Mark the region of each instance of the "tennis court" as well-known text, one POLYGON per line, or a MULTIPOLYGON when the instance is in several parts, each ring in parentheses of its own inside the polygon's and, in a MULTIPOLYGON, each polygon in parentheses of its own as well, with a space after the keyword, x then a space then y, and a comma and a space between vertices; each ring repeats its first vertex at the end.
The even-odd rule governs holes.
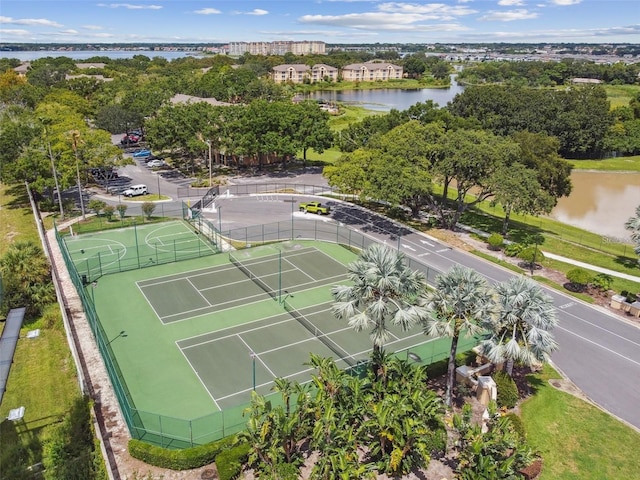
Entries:
POLYGON ((156 265, 213 254, 217 252, 216 246, 211 244, 204 236, 200 235, 185 221, 173 221, 161 223, 147 224, 104 231, 63 237, 78 273, 85 276, 87 282, 91 282, 107 274, 156 265))
MULTIPOLYGON (((176 344, 190 367, 218 409, 223 410, 247 402, 253 389, 263 394, 270 393, 275 378, 282 377, 303 383, 310 380, 310 369, 305 365, 311 352, 324 357, 333 357, 340 368, 347 368, 368 360, 371 344, 368 334, 355 332, 342 321, 336 319, 331 310, 331 301, 315 302, 325 297, 331 286, 346 280, 346 267, 326 253, 311 246, 296 245, 285 252, 262 249, 245 250, 228 255, 231 263, 210 268, 180 273, 137 282, 138 288, 163 325, 192 320, 197 317, 234 311, 241 307, 264 310, 264 302, 277 304, 276 313, 246 323, 177 340, 176 344), (256 259, 252 256, 261 253, 256 259)), ((406 332, 396 329, 389 344, 389 349, 408 348, 410 339, 425 341, 421 331, 406 332)))
MULTIPOLYGON (((205 442, 241 430, 246 420, 242 415, 254 389, 264 395, 269 394, 276 378, 285 378, 303 383, 311 380, 310 353, 335 359, 340 368, 347 368, 368 361, 372 345, 368 332, 355 333, 345 322, 333 317, 330 286, 347 283, 346 265, 358 257, 353 250, 334 243, 293 240, 226 253, 198 257, 175 263, 155 264, 100 277, 98 281, 84 282, 85 296, 94 305, 99 317, 99 329, 106 363, 122 385, 121 402, 130 426, 141 436, 163 445, 188 445, 205 442)), ((419 327, 405 333, 396 327, 391 327, 392 334, 384 349, 408 356, 408 351, 417 352, 425 361, 448 352, 448 344, 426 338, 419 327)), ((179 241, 190 237, 178 230, 150 230, 144 234, 155 248, 159 237, 179 241)), ((107 240, 95 238, 96 244, 107 245, 113 232, 105 232, 107 240)), ((79 249, 93 245, 86 241, 79 249)))

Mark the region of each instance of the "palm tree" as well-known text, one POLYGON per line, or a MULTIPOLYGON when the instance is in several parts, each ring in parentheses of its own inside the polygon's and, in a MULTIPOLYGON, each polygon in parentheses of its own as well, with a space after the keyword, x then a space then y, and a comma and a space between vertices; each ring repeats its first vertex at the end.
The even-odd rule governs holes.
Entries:
POLYGON ((530 366, 537 361, 545 361, 550 353, 558 348, 551 331, 558 321, 551 297, 545 293, 537 283, 525 277, 516 277, 495 286, 498 307, 496 317, 487 325, 492 335, 481 343, 483 354, 494 363, 506 363, 506 374, 512 375, 514 361, 530 366))
POLYGON ((631 237, 634 242, 636 246, 634 250, 636 254, 640 255, 640 204, 636 209, 636 215, 630 218, 625 224, 626 229, 632 232, 631 237))
POLYGON ((482 324, 493 315, 494 303, 492 292, 484 278, 474 270, 456 265, 448 273, 437 276, 434 289, 427 291, 420 301, 420 305, 424 306, 428 313, 423 319, 423 327, 425 335, 434 336, 445 336, 451 338, 451 344, 448 365, 445 403, 449 408, 452 403, 452 394, 455 378, 455 359, 459 337, 463 334, 470 336, 482 332, 482 324))
POLYGON ((421 272, 411 270, 406 266, 404 255, 379 244, 373 244, 362 251, 359 259, 348 265, 348 277, 353 285, 340 285, 332 287, 331 292, 335 300, 332 309, 336 317, 347 320, 349 326, 358 332, 370 328, 370 336, 373 343, 373 369, 377 370, 376 362, 390 333, 387 327, 389 323, 407 330, 419 321, 422 311, 414 302, 426 287, 426 280, 421 272))

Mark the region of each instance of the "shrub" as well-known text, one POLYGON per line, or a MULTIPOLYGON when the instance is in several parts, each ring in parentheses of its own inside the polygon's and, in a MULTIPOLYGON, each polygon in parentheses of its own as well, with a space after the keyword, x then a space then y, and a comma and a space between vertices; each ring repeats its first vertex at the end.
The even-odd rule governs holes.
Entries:
POLYGON ((524 245, 517 243, 511 243, 504 248, 504 253, 509 257, 514 257, 518 255, 525 247, 524 245))
POLYGON ((507 414, 506 413, 505 417, 510 420, 512 426, 515 433, 517 433, 521 440, 526 440, 526 432, 524 423, 521 418, 516 413, 511 412, 507 414))
POLYGON ((523 248, 517 254, 518 258, 519 258, 530 264, 534 263, 541 263, 545 258, 542 252, 535 246, 530 245, 523 248))
POLYGON ((246 462, 247 460, 250 449, 250 445, 247 443, 241 443, 230 449, 223 451, 216 456, 215 460, 218 473, 220 480, 232 480, 238 477, 242 468, 242 464, 246 462))
POLYGON ((156 207, 155 203, 149 202, 144 202, 141 207, 143 212, 147 219, 150 219, 156 207))
POLYGON ((506 372, 499 371, 493 374, 493 378, 497 387, 497 403, 500 408, 505 407, 510 409, 516 406, 519 399, 519 393, 516 385, 514 381, 506 372))
POLYGON ((575 285, 585 286, 589 284, 593 279, 593 275, 588 271, 584 269, 580 268, 576 268, 567 272, 566 277, 569 282, 575 285))
POLYGON ((495 233, 493 233, 488 237, 487 242, 490 250, 500 250, 502 247, 504 243, 504 238, 501 234, 495 233))
POLYGON ((611 288, 613 281, 613 277, 609 275, 604 273, 600 273, 593 278, 591 282, 593 286, 599 290, 603 291, 607 291, 611 288))
POLYGON ((235 438, 228 437, 219 441, 195 447, 179 450, 171 450, 153 445, 136 439, 131 439, 128 445, 128 449, 131 456, 151 465, 163 468, 168 468, 174 470, 184 470, 198 468, 213 463, 217 456, 224 450, 230 447, 235 438))
POLYGON ((110 222, 113 216, 115 211, 115 207, 111 205, 105 205, 104 210, 104 214, 110 222))
POLYGON ((100 212, 105 208, 107 204, 103 201, 96 199, 91 199, 88 204, 88 208, 96 213, 96 215, 100 215, 100 212))
POLYGON ((116 207, 117 210, 121 219, 122 219, 125 217, 126 211, 128 207, 126 204, 118 204, 116 207))

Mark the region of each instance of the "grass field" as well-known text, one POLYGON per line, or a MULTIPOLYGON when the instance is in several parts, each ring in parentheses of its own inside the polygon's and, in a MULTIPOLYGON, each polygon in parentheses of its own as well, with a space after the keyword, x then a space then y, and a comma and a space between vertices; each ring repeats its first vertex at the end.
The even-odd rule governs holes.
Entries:
MULTIPOLYGON (((4 455, 16 454, 16 445, 23 444, 26 454, 19 460, 24 464, 31 465, 42 461, 45 454, 43 447, 51 432, 68 412, 74 401, 80 394, 75 369, 66 340, 59 307, 56 303, 47 308, 42 317, 29 321, 23 325, 20 336, 25 337, 28 330, 41 329, 40 337, 32 340, 22 339, 18 341, 16 351, 7 386, 0 409, 0 418, 6 418, 10 409, 25 406, 25 429, 6 421, 0 424, 0 441, 4 455)), ((3 240, 0 244, 0 254, 4 254, 12 241, 29 240, 39 245, 39 239, 23 185, 9 187, 0 183, 0 233, 3 240)), ((0 459, 0 473, 2 461, 10 462, 14 460, 0 459)), ((4 322, 0 322, 0 331, 4 326, 4 322)))
POLYGON ((528 377, 535 390, 534 395, 523 403, 521 407, 522 417, 525 424, 528 440, 534 449, 540 452, 544 460, 544 466, 540 480, 591 480, 636 479, 640 478, 640 457, 637 453, 637 447, 640 443, 640 433, 617 420, 593 405, 551 386, 549 380, 562 378, 548 364, 541 373, 533 374, 528 377))
POLYGON ((624 172, 640 172, 640 156, 636 156, 609 158, 600 160, 569 160, 569 163, 577 170, 617 171, 624 172))

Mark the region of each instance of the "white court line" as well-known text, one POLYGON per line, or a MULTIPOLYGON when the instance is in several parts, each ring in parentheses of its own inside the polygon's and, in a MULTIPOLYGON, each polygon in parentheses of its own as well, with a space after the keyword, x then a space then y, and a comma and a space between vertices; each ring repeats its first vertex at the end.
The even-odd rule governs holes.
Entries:
POLYGON ((207 304, 209 306, 213 306, 208 300, 202 293, 201 291, 196 288, 196 287, 191 281, 189 277, 187 277, 186 280, 192 287, 204 300, 207 304))
MULTIPOLYGON (((180 341, 195 339, 211 335, 213 333, 223 332, 226 330, 237 329, 239 325, 233 325, 222 329, 201 334, 179 340, 180 341)), ((265 325, 242 331, 241 333, 256 331, 271 325, 277 325, 281 323, 285 323, 292 320, 288 315, 286 319, 265 325)), ((283 312, 246 323, 245 325, 249 325, 271 319, 272 318, 282 317, 286 313, 283 312)), ((224 336, 212 339, 196 344, 194 345, 199 345, 208 343, 222 339, 233 337, 239 334, 235 332, 224 336)), ((182 348, 191 348, 191 344, 190 346, 182 348)))
POLYGON ((185 358, 185 359, 192 369, 192 370, 196 375, 207 392, 216 406, 221 412, 222 410, 216 400, 216 399, 205 383, 202 379, 199 373, 194 367, 193 365, 180 347, 181 346, 177 345, 178 348, 185 358))
POLYGON ((273 378, 277 378, 277 375, 264 363, 260 357, 260 354, 251 349, 250 345, 247 344, 242 337, 238 334, 237 336, 240 341, 248 348, 249 352, 253 352, 254 356, 255 354, 255 359, 257 359, 267 370, 273 377, 273 378))

